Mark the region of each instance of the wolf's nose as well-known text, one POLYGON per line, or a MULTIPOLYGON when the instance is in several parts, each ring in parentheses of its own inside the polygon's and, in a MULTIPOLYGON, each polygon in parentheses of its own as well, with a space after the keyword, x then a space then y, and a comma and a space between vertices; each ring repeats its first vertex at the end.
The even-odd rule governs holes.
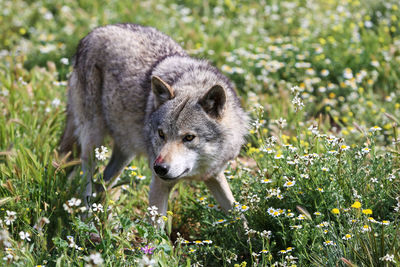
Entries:
POLYGON ((165 163, 155 163, 154 166, 154 171, 160 176, 164 176, 168 173, 169 169, 169 166, 165 163))

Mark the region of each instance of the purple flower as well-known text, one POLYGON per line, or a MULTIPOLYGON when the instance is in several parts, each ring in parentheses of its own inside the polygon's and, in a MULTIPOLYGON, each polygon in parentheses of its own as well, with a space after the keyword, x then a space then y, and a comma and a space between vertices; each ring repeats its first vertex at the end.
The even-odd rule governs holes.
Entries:
POLYGON ((155 247, 151 247, 148 245, 144 246, 146 247, 141 247, 141 250, 143 253, 151 255, 155 249, 155 247))

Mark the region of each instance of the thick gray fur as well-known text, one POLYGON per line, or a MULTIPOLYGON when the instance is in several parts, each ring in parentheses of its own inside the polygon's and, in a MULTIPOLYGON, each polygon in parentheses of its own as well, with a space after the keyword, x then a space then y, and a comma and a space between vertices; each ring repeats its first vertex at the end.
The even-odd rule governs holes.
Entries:
POLYGON ((153 28, 130 24, 117 24, 96 28, 80 41, 72 74, 69 79, 67 114, 67 122, 60 146, 61 152, 67 153, 77 139, 81 149, 82 168, 87 180, 85 195, 86 203, 92 192, 92 178, 94 170, 94 149, 102 144, 105 135, 110 135, 114 142, 112 157, 104 172, 104 180, 108 181, 116 177, 135 155, 147 155, 153 174, 149 200, 150 204, 158 207, 161 214, 166 214, 169 193, 174 184, 181 179, 194 179, 204 181, 225 211, 232 208, 234 199, 223 174, 227 162, 237 156, 244 141, 244 137, 247 132, 248 117, 241 107, 230 81, 215 68, 206 61, 192 58, 171 38, 153 28), (163 167, 167 166, 167 172, 159 176, 155 170, 157 164, 163 167))

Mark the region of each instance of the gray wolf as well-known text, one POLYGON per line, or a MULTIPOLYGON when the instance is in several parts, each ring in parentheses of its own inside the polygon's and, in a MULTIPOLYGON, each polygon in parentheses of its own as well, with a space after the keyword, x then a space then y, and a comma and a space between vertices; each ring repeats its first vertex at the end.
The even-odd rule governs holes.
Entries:
POLYGON ((86 183, 84 200, 88 206, 92 192, 92 179, 94 172, 94 149, 101 145, 105 136, 110 135, 113 140, 112 156, 104 171, 103 180, 109 184, 117 177, 134 156, 146 155, 153 174, 149 196, 149 205, 157 207, 160 214, 166 215, 169 192, 179 180, 188 179, 203 180, 224 211, 231 209, 235 200, 224 175, 227 162, 237 157, 247 132, 248 117, 241 107, 231 82, 207 61, 192 58, 171 38, 153 28, 130 24, 116 24, 96 28, 80 41, 75 58, 74 67, 69 79, 68 86, 67 122, 60 144, 60 152, 67 153, 76 141, 80 146, 82 166, 86 183))

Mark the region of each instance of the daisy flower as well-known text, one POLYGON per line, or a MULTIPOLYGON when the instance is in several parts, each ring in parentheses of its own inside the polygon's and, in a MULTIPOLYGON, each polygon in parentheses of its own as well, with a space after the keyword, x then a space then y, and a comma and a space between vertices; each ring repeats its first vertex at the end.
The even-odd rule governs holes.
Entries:
POLYGON ((349 149, 350 147, 344 144, 340 146, 340 149, 343 151, 345 151, 349 149))
POLYGON ((370 128, 369 131, 370 132, 374 132, 382 130, 379 126, 374 126, 370 128))
POLYGON ((220 219, 215 222, 214 221, 215 226, 217 224, 221 224, 226 222, 228 220, 224 219, 220 219))
POLYGON ((270 179, 263 179, 261 182, 261 183, 266 184, 270 183, 273 181, 270 179))
POLYGON ((301 214, 295 219, 302 220, 304 220, 306 218, 305 215, 301 214))
POLYGON ((244 212, 248 210, 250 208, 248 206, 244 205, 240 205, 238 209, 240 210, 238 211, 244 212))
POLYGON ((324 242, 324 245, 327 246, 336 246, 336 243, 330 240, 328 240, 324 242))
POLYGON ((343 72, 343 76, 345 79, 349 79, 348 80, 353 78, 353 74, 351 69, 350 68, 346 68, 343 72))
POLYGON ((146 176, 141 175, 137 175, 136 178, 138 180, 142 180, 146 179, 146 176))
POLYGON ((331 150, 327 152, 329 153, 327 154, 334 155, 338 154, 339 153, 335 150, 331 150))
POLYGON ((361 231, 364 233, 372 231, 371 230, 371 228, 367 225, 363 225, 361 229, 361 231))
POLYGON ((352 235, 351 234, 347 234, 343 236, 342 239, 344 240, 348 240, 352 238, 352 235))
POLYGON ((320 72, 321 76, 325 77, 329 75, 329 71, 330 70, 324 69, 320 72))
POLYGON ((370 149, 367 147, 365 147, 361 149, 361 152, 364 154, 366 154, 370 152, 370 149))
POLYGON ((271 207, 267 210, 268 214, 273 215, 275 211, 275 209, 271 207))
POLYGON ((284 185, 283 186, 288 188, 294 186, 295 185, 295 181, 286 181, 284 185))

